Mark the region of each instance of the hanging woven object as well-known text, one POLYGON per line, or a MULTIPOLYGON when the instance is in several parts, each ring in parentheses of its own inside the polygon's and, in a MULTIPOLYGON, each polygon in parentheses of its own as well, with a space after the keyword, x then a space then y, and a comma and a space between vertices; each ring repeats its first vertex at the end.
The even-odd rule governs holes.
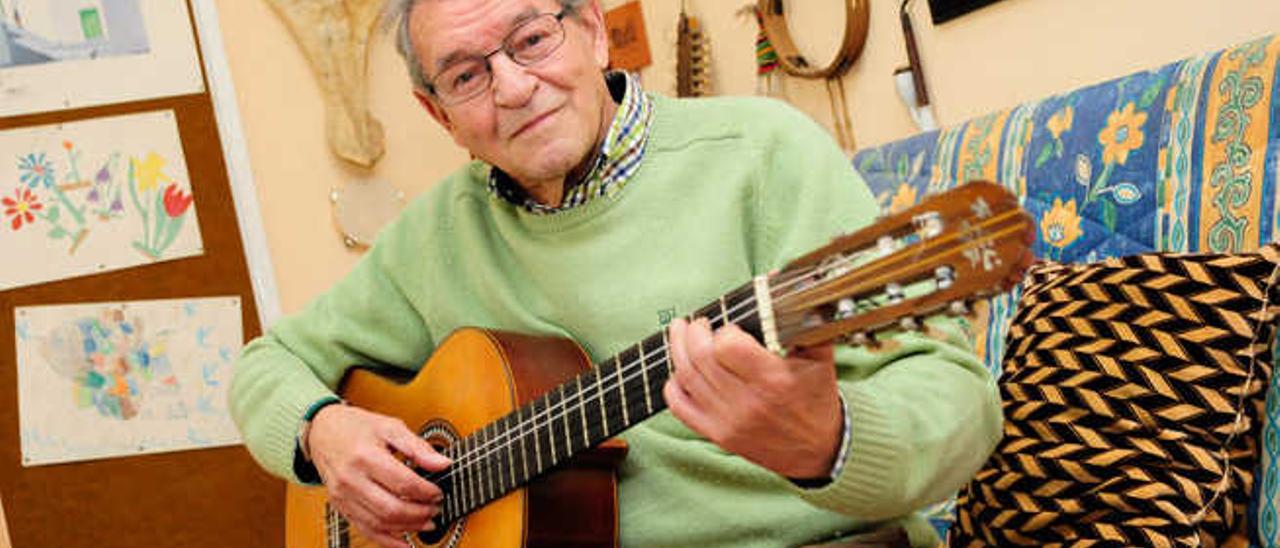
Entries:
POLYGON ((755 42, 756 79, 755 94, 759 95, 785 99, 787 94, 783 85, 784 80, 777 52, 767 34, 763 18, 759 8, 756 4, 752 3, 739 10, 738 14, 742 16, 748 13, 753 16, 757 26, 757 36, 755 42))
POLYGON ((757 73, 758 76, 764 76, 774 72, 779 68, 779 62, 777 53, 769 39, 767 34, 764 29, 764 25, 762 17, 758 7, 752 6, 751 8, 757 22, 758 28, 755 50, 756 55, 757 73))

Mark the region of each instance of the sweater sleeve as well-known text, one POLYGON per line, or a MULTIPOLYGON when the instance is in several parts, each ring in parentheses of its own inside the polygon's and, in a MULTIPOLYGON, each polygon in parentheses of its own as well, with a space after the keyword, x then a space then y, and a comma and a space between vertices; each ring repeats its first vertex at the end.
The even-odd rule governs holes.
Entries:
MULTIPOLYGON (((837 348, 838 385, 846 402, 851 428, 843 469, 831 484, 816 489, 794 488, 798 496, 818 507, 862 519, 876 520, 905 515, 954 494, 982 465, 1000 437, 1001 413, 996 385, 974 354, 958 320, 935 317, 926 322, 931 336, 910 333, 898 334, 880 348, 837 348)), ((786 262, 829 241, 833 236, 871 224, 879 209, 872 194, 830 137, 811 120, 787 107, 777 107, 771 115, 775 134, 761 143, 763 163, 756 202, 758 272, 782 267, 786 262)))
POLYGON ((347 369, 354 366, 417 368, 432 350, 432 338, 419 311, 405 293, 400 281, 414 279, 413 273, 413 232, 403 218, 387 228, 373 247, 344 278, 297 313, 284 318, 263 335, 246 345, 237 361, 229 395, 231 413, 251 454, 268 471, 287 480, 299 482, 294 469, 296 438, 304 413, 313 403, 332 396, 347 369))

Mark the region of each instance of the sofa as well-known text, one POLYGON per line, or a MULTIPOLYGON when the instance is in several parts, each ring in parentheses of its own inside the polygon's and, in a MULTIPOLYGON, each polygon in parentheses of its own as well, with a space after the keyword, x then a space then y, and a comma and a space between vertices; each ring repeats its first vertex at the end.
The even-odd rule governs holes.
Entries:
MULTIPOLYGON (((974 179, 995 181, 1016 193, 1038 226, 1035 255, 1052 265, 1099 265, 1126 257, 1144 256, 1139 266, 1170 253, 1195 253, 1229 257, 1266 248, 1279 238, 1277 198, 1280 194, 1280 36, 1262 38, 986 115, 951 127, 856 152, 852 161, 887 212, 903 209, 928 194, 974 179)), ((1269 383, 1275 332, 1263 330, 1265 359, 1249 369, 1245 387, 1258 389, 1255 408, 1236 416, 1232 451, 1246 453, 1246 468, 1214 488, 1244 490, 1242 508, 1224 507, 1233 542, 1218 534, 1211 542, 1194 537, 1189 543, 1208 545, 1239 543, 1280 546, 1280 383, 1269 383), (1255 411, 1258 424, 1247 424, 1255 411)), ((969 320, 976 351, 996 377, 1006 395, 1026 395, 1013 390, 1008 369, 1023 363, 1006 356, 1009 342, 1023 335, 1026 286, 978 305, 969 320)), ((1156 545, 1167 538, 1131 536, 1100 529, 1091 542, 1063 519, 1061 504, 1048 514, 1012 516, 1040 504, 1034 494, 1003 514, 985 514, 998 522, 1023 520, 1021 533, 983 533, 958 544, 1038 544, 1033 533, 1056 530, 1062 542, 1156 545)), ((962 514, 979 515, 961 498, 933 509, 931 518, 944 536, 962 514)), ((1151 507, 1165 519, 1203 520, 1203 514, 1183 515, 1167 504, 1151 507)), ((1149 459, 1129 468, 1130 479, 1164 466, 1149 459)), ((1011 415, 1022 411, 1006 402, 1006 440, 1019 429, 1011 415)), ((1125 492, 1096 504, 1134 509, 1125 492)), ((1140 525, 1156 520, 1137 512, 1124 519, 1140 525)), ((994 492, 989 485, 969 486, 969 495, 994 492)), ((996 455, 988 467, 1009 464, 1008 455, 996 455)), ((1143 417, 1150 411, 1128 402, 1129 411, 1143 417)), ((1267 276, 1266 269, 1249 271, 1254 279, 1267 276)), ((1094 513, 1071 517, 1078 523, 1090 520, 1094 513)), ((1085 486, 1082 496, 1095 494, 1100 488, 1085 486)), ((1171 456, 1164 464, 1183 462, 1171 456)))

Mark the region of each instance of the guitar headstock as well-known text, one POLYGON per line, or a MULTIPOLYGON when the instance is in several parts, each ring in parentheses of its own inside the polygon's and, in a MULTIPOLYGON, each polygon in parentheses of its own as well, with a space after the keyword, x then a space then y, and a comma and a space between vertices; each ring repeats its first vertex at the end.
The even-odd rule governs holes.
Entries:
POLYGON ((840 340, 861 344, 868 342, 873 334, 892 327, 914 328, 922 317, 945 311, 963 313, 969 303, 1003 292, 1020 281, 1023 271, 1033 262, 1034 222, 1009 191, 993 183, 977 181, 929 197, 910 209, 884 217, 871 226, 841 237, 791 263, 769 279, 779 341, 785 346, 813 346, 840 340))

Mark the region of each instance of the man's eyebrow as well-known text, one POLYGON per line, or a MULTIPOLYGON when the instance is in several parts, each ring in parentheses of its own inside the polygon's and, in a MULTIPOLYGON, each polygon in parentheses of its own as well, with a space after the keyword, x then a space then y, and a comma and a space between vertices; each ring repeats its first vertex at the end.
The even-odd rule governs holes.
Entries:
MULTIPOLYGON (((454 50, 437 61, 436 66, 437 71, 441 71, 455 63, 470 58, 477 57, 481 54, 460 50, 454 50)), ((508 32, 527 21, 544 14, 535 7, 531 6, 514 17, 508 27, 508 32)))

